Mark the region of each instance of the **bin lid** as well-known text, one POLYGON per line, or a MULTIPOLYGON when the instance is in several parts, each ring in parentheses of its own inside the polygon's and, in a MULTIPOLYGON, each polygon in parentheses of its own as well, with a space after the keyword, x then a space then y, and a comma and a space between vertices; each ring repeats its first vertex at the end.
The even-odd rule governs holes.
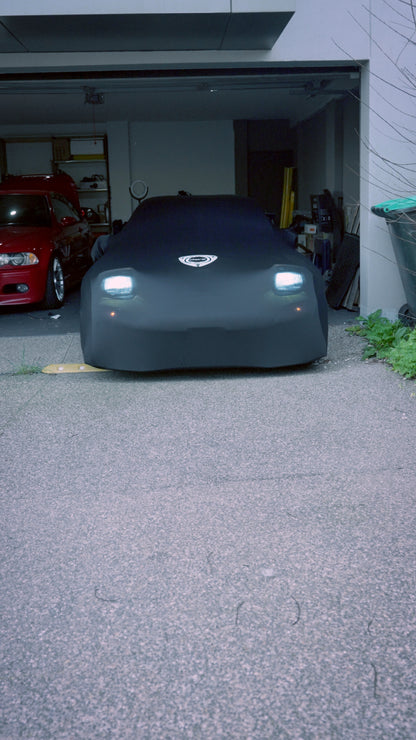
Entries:
POLYGON ((371 209, 374 214, 381 217, 385 217, 397 215, 411 211, 416 210, 416 195, 405 198, 400 198, 386 201, 380 204, 372 206, 371 209))

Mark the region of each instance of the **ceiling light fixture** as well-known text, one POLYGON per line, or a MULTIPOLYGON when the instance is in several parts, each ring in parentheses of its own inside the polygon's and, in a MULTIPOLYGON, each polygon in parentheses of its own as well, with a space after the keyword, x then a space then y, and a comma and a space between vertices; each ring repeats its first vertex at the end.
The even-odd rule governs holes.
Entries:
POLYGON ((85 92, 84 104, 92 104, 92 110, 93 130, 94 138, 96 141, 96 127, 95 110, 95 106, 98 105, 104 104, 104 94, 96 92, 96 89, 92 87, 84 86, 84 94, 85 92))
POLYGON ((100 104, 104 104, 104 94, 97 92, 95 88, 89 87, 84 87, 85 98, 84 101, 85 104, 90 104, 95 105, 100 104))

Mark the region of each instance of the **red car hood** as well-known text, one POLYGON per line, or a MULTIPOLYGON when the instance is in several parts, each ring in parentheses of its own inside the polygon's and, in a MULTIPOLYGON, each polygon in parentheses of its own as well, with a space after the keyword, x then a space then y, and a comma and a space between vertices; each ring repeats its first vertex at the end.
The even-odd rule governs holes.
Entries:
POLYGON ((50 240, 51 232, 50 228, 42 227, 18 227, 12 226, 10 227, 0 227, 0 252, 11 252, 34 251, 38 250, 50 240))

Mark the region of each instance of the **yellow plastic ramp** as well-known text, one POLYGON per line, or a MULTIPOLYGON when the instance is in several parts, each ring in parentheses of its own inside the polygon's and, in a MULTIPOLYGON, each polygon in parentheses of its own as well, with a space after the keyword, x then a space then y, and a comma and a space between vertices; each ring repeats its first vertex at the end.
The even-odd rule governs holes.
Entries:
POLYGON ((42 372, 48 374, 80 373, 91 372, 109 372, 109 370, 101 368, 94 367, 87 364, 67 363, 62 363, 60 364, 51 364, 42 369, 42 372))

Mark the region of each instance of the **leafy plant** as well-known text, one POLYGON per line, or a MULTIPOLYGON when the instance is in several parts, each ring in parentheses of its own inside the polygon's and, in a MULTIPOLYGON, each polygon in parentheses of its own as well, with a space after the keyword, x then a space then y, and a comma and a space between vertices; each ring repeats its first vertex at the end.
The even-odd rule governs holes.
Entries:
POLYGON ((416 328, 409 335, 407 339, 404 339, 391 349, 387 360, 392 366, 395 371, 407 378, 412 378, 416 377, 416 328))
POLYGON ((399 320, 392 322, 382 315, 381 309, 365 317, 359 316, 357 320, 359 324, 346 328, 348 332, 361 336, 368 340, 363 352, 363 359, 374 358, 387 361, 392 366, 393 370, 408 378, 416 378, 416 329, 402 324, 399 320))

